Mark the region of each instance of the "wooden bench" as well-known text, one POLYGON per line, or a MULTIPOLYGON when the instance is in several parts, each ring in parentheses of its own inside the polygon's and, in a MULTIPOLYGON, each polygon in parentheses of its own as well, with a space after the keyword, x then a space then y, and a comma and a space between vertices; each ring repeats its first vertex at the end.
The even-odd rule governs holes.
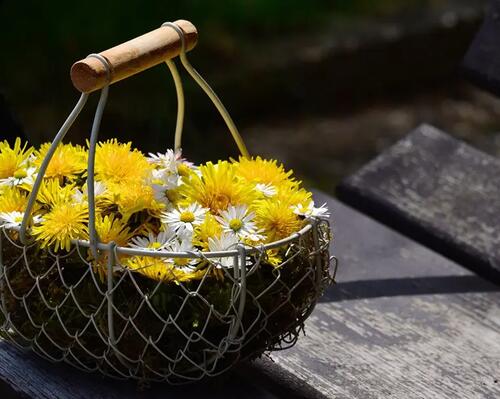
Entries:
POLYGON ((397 229, 427 246, 489 278, 500 282, 500 185, 500 159, 485 154, 431 126, 423 125, 343 182, 337 189, 340 198, 377 219, 397 229))

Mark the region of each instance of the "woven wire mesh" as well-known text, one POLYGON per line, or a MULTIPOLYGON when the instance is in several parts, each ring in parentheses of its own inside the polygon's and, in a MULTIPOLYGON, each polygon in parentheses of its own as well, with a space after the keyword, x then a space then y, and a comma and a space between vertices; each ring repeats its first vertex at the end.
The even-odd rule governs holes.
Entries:
POLYGON ((240 360, 257 357, 267 350, 283 349, 294 345, 319 296, 333 280, 329 251, 330 229, 327 221, 317 220, 279 249, 283 254, 283 262, 276 267, 268 263, 265 248, 239 247, 239 256, 233 257, 233 267, 223 266, 221 259, 208 257, 201 252, 192 253, 193 258, 200 258, 203 272, 199 279, 183 282, 174 279, 159 281, 127 268, 122 263, 125 256, 117 247, 110 245, 108 251, 101 251, 99 261, 91 261, 89 247, 77 242, 69 252, 62 255, 40 249, 37 244, 20 245, 17 231, 3 228, 0 235, 0 332, 2 337, 22 348, 30 349, 53 362, 65 362, 87 372, 99 371, 112 377, 145 381, 166 381, 173 384, 194 381, 221 374, 240 360))

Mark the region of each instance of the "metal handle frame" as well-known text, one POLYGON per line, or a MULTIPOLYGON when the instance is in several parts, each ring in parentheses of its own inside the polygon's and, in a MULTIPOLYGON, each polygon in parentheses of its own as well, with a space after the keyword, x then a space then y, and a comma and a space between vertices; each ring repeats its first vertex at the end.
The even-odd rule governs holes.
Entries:
MULTIPOLYGON (((111 67, 105 57, 98 54, 92 54, 87 57, 93 57, 99 59, 105 66, 108 76, 108 84, 101 89, 98 105, 94 116, 89 147, 87 184, 88 190, 89 220, 89 239, 91 252, 97 259, 99 242, 95 226, 94 170, 95 162, 95 154, 99 131, 105 106, 108 98, 111 67)), ((27 230, 31 219, 31 215, 40 187, 49 164, 56 150, 83 109, 89 97, 88 93, 82 93, 77 103, 55 137, 40 167, 30 195, 28 201, 19 233, 20 240, 23 244, 27 244, 27 230)), ((249 157, 249 153, 233 120, 219 98, 210 86, 190 63, 186 55, 184 31, 174 22, 166 22, 161 26, 169 26, 179 34, 182 46, 180 56, 181 62, 185 69, 211 100, 222 117, 234 139, 242 156, 249 157)), ((174 60, 165 60, 175 84, 178 106, 174 142, 174 150, 180 150, 181 146, 185 109, 185 100, 182 82, 176 66, 174 60)))

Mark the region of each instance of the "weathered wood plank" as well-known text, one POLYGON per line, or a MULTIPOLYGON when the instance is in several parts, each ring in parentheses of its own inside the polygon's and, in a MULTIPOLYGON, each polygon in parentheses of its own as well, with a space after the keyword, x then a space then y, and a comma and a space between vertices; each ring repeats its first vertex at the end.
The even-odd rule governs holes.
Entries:
POLYGON ((467 53, 463 63, 463 67, 468 77, 479 86, 500 96, 500 48, 499 44, 500 30, 500 0, 490 0, 485 16, 483 24, 467 53))
POLYGON ((465 266, 477 271, 488 278, 500 281, 500 169, 500 159, 489 156, 430 126, 423 125, 340 184, 338 191, 339 196, 342 200, 465 266))
POLYGON ((179 398, 185 399, 216 398, 234 398, 237 392, 238 397, 250 399, 256 398, 269 399, 277 398, 264 388, 260 387, 258 381, 253 381, 240 373, 235 372, 207 383, 184 386, 171 386, 158 384, 141 391, 135 382, 126 382, 109 379, 95 374, 88 374, 75 369, 67 365, 50 363, 29 352, 22 352, 4 341, 0 345, 0 379, 3 383, 0 389, 0 394, 4 388, 7 396, 1 396, 2 399, 10 399, 13 392, 17 392, 19 398, 50 399, 90 399, 138 399, 147 397, 152 399, 179 398))
POLYGON ((500 358, 500 324, 493 324, 494 319, 500 317, 499 293, 486 297, 481 294, 461 294, 367 299, 320 305, 308 323, 308 338, 287 353, 273 355, 273 359, 282 367, 292 370, 295 375, 313 385, 327 397, 338 398, 459 398, 499 397, 500 387, 495 381, 499 378, 500 358))
POLYGON ((334 214, 336 238, 334 253, 341 259, 337 286, 331 289, 306 323, 306 334, 293 349, 270 355, 276 364, 268 370, 260 368, 271 377, 288 372, 316 390, 318 397, 345 398, 491 398, 500 397, 500 384, 496 382, 500 377, 500 289, 449 260, 333 200, 325 199, 334 214))

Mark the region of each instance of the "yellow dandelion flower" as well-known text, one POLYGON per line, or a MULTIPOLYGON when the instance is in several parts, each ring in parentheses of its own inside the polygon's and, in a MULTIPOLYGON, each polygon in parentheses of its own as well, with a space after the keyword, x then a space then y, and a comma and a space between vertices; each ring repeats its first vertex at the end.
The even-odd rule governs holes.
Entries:
POLYGON ((119 246, 126 246, 131 238, 133 234, 130 230, 130 227, 121 219, 117 218, 113 215, 105 215, 107 216, 98 215, 96 218, 96 231, 100 242, 104 243, 115 242, 119 246))
POLYGON ((147 159, 138 149, 131 149, 131 143, 122 144, 118 143, 116 139, 112 139, 98 144, 96 149, 95 170, 95 174, 97 179, 107 183, 125 184, 126 183, 141 183, 146 179, 153 167, 147 160, 147 159))
POLYGON ((193 245, 200 247, 204 250, 208 250, 208 239, 220 236, 222 232, 222 228, 213 215, 206 213, 204 221, 200 225, 196 226, 194 230, 193 241, 193 245))
POLYGON ((138 256, 127 259, 124 263, 124 266, 151 279, 164 282, 185 282, 193 280, 198 280, 202 278, 206 272, 202 270, 194 271, 185 271, 175 266, 174 264, 165 262, 160 258, 138 256))
POLYGON ((108 203, 117 205, 119 211, 125 221, 127 221, 133 214, 144 210, 148 210, 153 214, 159 213, 163 207, 155 199, 153 189, 152 187, 141 183, 117 184, 119 183, 107 183, 107 191, 104 195, 108 203))
POLYGON ((266 251, 266 257, 267 263, 268 263, 274 267, 276 267, 280 265, 283 261, 283 259, 279 252, 279 249, 274 249, 266 251))
POLYGON ((75 192, 75 186, 72 184, 62 186, 59 179, 51 179, 47 180, 43 180, 38 193, 37 198, 38 202, 48 206, 48 207, 52 207, 58 204, 63 204, 67 203, 72 202, 73 197, 75 192))
POLYGON ((293 180, 290 178, 294 171, 285 171, 285 170, 282 164, 278 164, 276 160, 265 160, 258 156, 255 158, 250 158, 240 157, 239 161, 234 161, 234 165, 236 166, 236 175, 250 182, 259 183, 277 185, 287 180, 293 180))
POLYGON ((0 194, 0 213, 17 211, 20 212, 24 212, 28 200, 28 196, 23 192, 15 187, 4 187, 0 194))
POLYGON ((233 205, 249 203, 255 198, 256 193, 252 186, 236 178, 235 166, 226 161, 220 161, 216 164, 209 162, 199 167, 200 175, 194 173, 190 179, 186 179, 180 187, 180 192, 191 202, 196 202, 216 213, 227 208, 229 205, 233 205))
POLYGON ((298 231, 303 227, 303 223, 293 211, 290 207, 289 204, 274 200, 260 200, 255 208, 256 217, 255 221, 258 227, 262 229, 269 242, 285 238, 298 231))
POLYGON ((27 148, 27 142, 23 146, 21 143, 21 138, 17 138, 12 149, 7 141, 0 142, 0 179, 6 179, 15 175, 21 169, 25 169, 30 156, 33 152, 33 148, 27 148))
MULTIPOLYGON (((72 180, 81 175, 85 172, 87 165, 87 152, 84 147, 78 145, 66 144, 60 144, 57 148, 48 166, 44 177, 48 179, 56 178, 62 181, 65 179, 72 180)), ((35 154, 36 156, 34 164, 39 167, 43 161, 50 147, 50 143, 46 143, 41 146, 39 151, 35 154)))
MULTIPOLYGON (((96 215, 96 231, 100 242, 105 243, 113 242, 120 246, 127 246, 128 242, 132 237, 133 233, 130 232, 130 227, 122 220, 112 215, 96 215)), ((103 283, 106 280, 109 255, 109 251, 102 251, 98 259, 94 259, 92 264, 93 270, 98 276, 103 283)), ((121 264, 123 259, 127 259, 129 255, 118 254, 118 259, 121 264)))
POLYGON ((273 199, 289 205, 289 206, 302 205, 306 206, 312 199, 312 193, 300 187, 298 183, 286 184, 287 183, 278 186, 278 191, 276 195, 273 199))
POLYGON ((32 232, 36 239, 40 242, 40 246, 43 248, 54 245, 54 249, 57 253, 58 249, 70 250, 72 240, 81 239, 88 239, 88 209, 87 204, 63 203, 56 203, 53 207, 51 211, 44 215, 41 223, 33 228, 32 232))

